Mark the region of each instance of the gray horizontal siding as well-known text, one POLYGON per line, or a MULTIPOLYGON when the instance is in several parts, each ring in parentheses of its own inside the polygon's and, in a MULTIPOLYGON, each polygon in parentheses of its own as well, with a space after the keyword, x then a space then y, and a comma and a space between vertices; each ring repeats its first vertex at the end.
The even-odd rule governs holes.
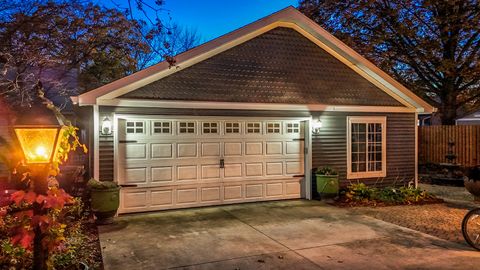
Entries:
POLYGON ((338 171, 342 186, 346 186, 351 182, 356 182, 357 180, 346 180, 347 162, 347 135, 346 131, 347 125, 346 120, 347 116, 374 115, 383 115, 387 116, 387 174, 386 178, 363 178, 358 180, 367 184, 380 186, 393 185, 401 185, 415 179, 415 115, 412 113, 389 113, 383 114, 361 113, 325 112, 323 113, 313 113, 314 117, 320 116, 322 121, 322 127, 319 135, 314 135, 312 141, 312 162, 313 168, 325 166, 330 166, 334 168, 338 171))
MULTIPOLYGON (((360 115, 387 115, 387 176, 382 179, 360 179, 359 181, 369 184, 381 186, 404 183, 413 180, 415 175, 415 116, 411 113, 389 113, 383 114, 331 112, 323 112, 321 113, 312 113, 314 117, 321 117, 323 125, 319 136, 313 136, 312 145, 312 160, 313 168, 326 165, 334 167, 339 172, 342 185, 346 186, 349 182, 346 178, 347 163, 346 126, 346 117, 360 115)), ((100 107, 100 116, 113 113, 122 114, 165 115, 221 116, 246 116, 281 117, 310 117, 310 112, 261 111, 202 110, 180 109, 145 108, 113 107, 100 107)), ((114 174, 114 155, 113 151, 114 145, 113 136, 100 136, 100 180, 113 180, 114 174)))

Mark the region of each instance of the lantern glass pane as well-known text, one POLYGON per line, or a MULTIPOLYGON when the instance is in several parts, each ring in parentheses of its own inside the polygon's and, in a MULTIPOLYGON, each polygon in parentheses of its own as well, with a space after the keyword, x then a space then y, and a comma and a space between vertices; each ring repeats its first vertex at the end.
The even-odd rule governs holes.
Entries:
POLYGON ((56 128, 16 128, 15 131, 18 138, 21 146, 27 163, 49 163, 56 146, 56 140, 58 129, 56 128))

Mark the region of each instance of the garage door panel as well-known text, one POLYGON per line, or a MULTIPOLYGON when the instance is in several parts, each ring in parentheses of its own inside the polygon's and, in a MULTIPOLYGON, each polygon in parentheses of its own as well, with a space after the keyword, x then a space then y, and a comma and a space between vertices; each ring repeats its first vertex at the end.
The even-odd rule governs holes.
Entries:
POLYGON ((286 174, 303 174, 303 163, 298 161, 286 161, 286 174))
POLYGON ((247 178, 249 176, 263 176, 263 164, 261 163, 246 163, 245 166, 246 174, 247 178))
POLYGON ((242 185, 231 185, 229 186, 225 186, 224 189, 224 200, 226 201, 239 200, 243 199, 243 189, 242 185))
POLYGON ((242 163, 232 163, 230 164, 226 163, 224 169, 224 178, 235 178, 242 177, 242 163))
POLYGON ((245 145, 245 154, 248 155, 262 155, 263 153, 263 142, 246 142, 245 145))
POLYGON ((245 190, 246 198, 259 198, 263 197, 263 184, 246 184, 245 186, 245 190))
POLYGON ((283 175, 283 162, 267 162, 266 165, 266 175, 269 176, 278 176, 283 175))
POLYGON ((202 187, 201 190, 201 201, 204 202, 220 202, 221 200, 221 187, 219 186, 215 186, 217 187, 202 187))
POLYGON ((286 142, 286 154, 288 155, 297 154, 301 154, 302 152, 303 146, 303 142, 299 141, 292 141, 290 142, 286 142))
POLYGON ((201 165, 202 175, 202 179, 216 179, 220 178, 220 166, 217 164, 209 164, 205 165, 201 165))
POLYGON ((283 194, 283 183, 281 182, 277 182, 279 183, 267 183, 266 186, 266 196, 269 197, 275 197, 282 196, 283 194))
POLYGON ((155 159, 156 158, 173 158, 173 144, 171 143, 152 143, 151 146, 151 158, 155 159))
POLYGON ((196 180, 197 178, 197 166, 195 165, 192 165, 188 166, 178 166, 177 169, 177 180, 181 181, 182 180, 196 180))
POLYGON ((147 177, 146 168, 128 168, 125 170, 124 183, 129 184, 143 184, 147 183, 147 177))
POLYGON ((281 142, 266 142, 266 155, 282 155, 283 153, 283 143, 281 142))
POLYGON ((234 119, 217 117, 213 120, 200 117, 186 120, 173 117, 169 119, 154 120, 146 119, 126 120, 135 123, 130 125, 131 132, 143 131, 139 133, 125 134, 126 130, 125 119, 122 126, 119 120, 119 134, 117 143, 118 159, 115 164, 119 167, 116 178, 123 184, 134 184, 138 187, 122 188, 120 213, 192 207, 196 206, 284 199, 301 197, 301 185, 304 180, 296 175, 302 175, 304 170, 303 135, 303 123, 285 120, 234 119), (178 134, 179 122, 194 122, 194 133, 178 134), (212 129, 203 123, 217 123, 214 132, 205 133, 205 129, 212 129), (274 125, 272 133, 267 133, 268 123, 280 123, 279 127, 274 125), (260 123, 250 128, 253 133, 248 133, 247 123, 260 123), (160 122, 168 122, 167 128, 160 127, 160 122), (224 159, 224 166, 220 167, 221 159, 224 159), (230 124, 227 131, 227 123, 238 123, 238 125, 230 124), (155 131, 155 122, 159 130, 155 131), (169 131, 163 135, 163 129, 169 131))
POLYGON ((217 143, 202 143, 201 146, 201 152, 203 157, 220 157, 220 144, 219 142, 217 143))
POLYGON ((300 196, 301 188, 301 183, 300 181, 297 181, 293 182, 287 182, 285 185, 285 191, 286 195, 296 195, 300 196))
POLYGON ((192 157, 196 157, 197 155, 197 144, 195 143, 178 143, 177 146, 177 157, 179 158, 192 157))
POLYGON ((119 150, 121 151, 120 153, 122 157, 127 160, 132 159, 146 159, 147 155, 146 144, 136 144, 130 143, 126 144, 126 143, 121 145, 119 150))
POLYGON ((177 193, 176 202, 179 204, 193 203, 197 202, 197 188, 187 188, 185 189, 178 189, 176 195, 177 193))
POLYGON ((133 191, 123 192, 122 201, 125 208, 143 208, 147 206, 147 191, 145 190, 136 190, 138 191, 133 191))
POLYGON ((160 167, 152 167, 151 170, 151 174, 152 182, 168 182, 173 181, 173 167, 171 166, 162 166, 160 167))
POLYGON ((225 142, 224 145, 224 156, 227 157, 238 156, 242 156, 242 147, 243 143, 241 142, 225 142))
POLYGON ((172 206, 173 204, 173 190, 152 190, 151 193, 151 206, 172 206))

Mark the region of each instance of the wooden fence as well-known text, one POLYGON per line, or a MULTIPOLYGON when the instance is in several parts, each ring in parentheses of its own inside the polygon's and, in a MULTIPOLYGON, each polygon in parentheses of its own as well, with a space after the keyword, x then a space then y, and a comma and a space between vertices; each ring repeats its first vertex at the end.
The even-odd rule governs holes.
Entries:
POLYGON ((449 151, 449 142, 453 142, 454 146, 452 147, 453 153, 457 156, 454 162, 462 165, 463 166, 473 166, 480 165, 480 126, 423 126, 419 128, 418 136, 419 144, 419 164, 436 163, 445 163, 449 161, 444 157, 449 151))

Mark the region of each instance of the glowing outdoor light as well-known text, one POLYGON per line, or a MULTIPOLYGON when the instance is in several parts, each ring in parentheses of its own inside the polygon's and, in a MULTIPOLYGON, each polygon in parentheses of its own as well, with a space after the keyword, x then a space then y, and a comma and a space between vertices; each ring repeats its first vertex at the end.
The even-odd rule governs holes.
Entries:
POLYGON ((38 107, 33 107, 19 117, 14 126, 14 130, 24 155, 25 161, 28 164, 47 164, 52 162, 57 148, 60 132, 62 128, 62 121, 55 116, 51 110, 50 110, 43 105, 38 107))
POLYGON ((101 128, 102 134, 106 135, 110 135, 112 132, 112 122, 107 116, 103 119, 102 123, 102 127, 101 128))
POLYGON ((312 121, 312 133, 315 135, 319 135, 320 133, 320 131, 322 127, 322 122, 319 117, 318 119, 312 121))

